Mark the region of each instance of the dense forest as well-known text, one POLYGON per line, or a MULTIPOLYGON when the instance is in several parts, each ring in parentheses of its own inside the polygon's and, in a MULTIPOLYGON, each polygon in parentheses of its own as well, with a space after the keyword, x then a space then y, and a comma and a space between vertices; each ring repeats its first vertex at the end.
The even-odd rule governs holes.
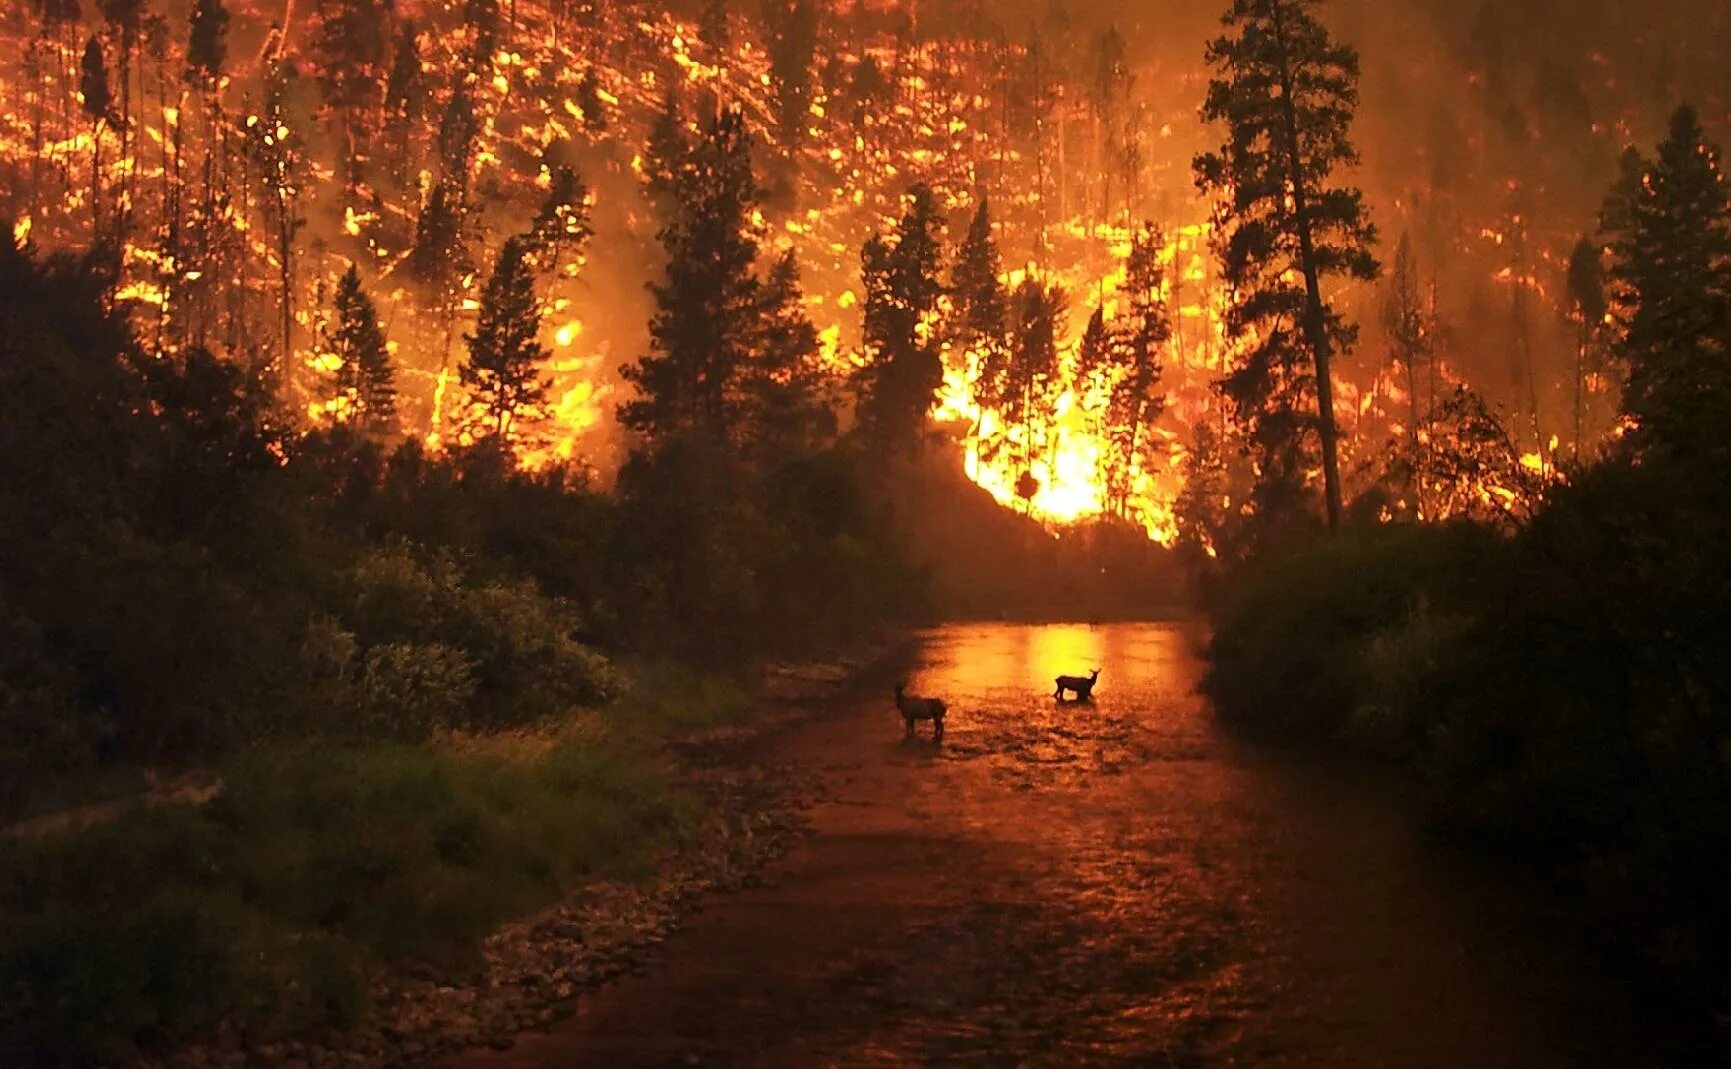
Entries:
POLYGON ((1705 1011, 1723 1009, 1731 924, 1717 899, 1731 868, 1730 621, 1731 205, 1717 142, 1731 123, 1728 2, 1240 0, 1221 13, 1077 3, 547 0, 30 0, 0 21, 0 496, 0 820, 8 823, 216 769, 225 803, 192 819, 139 817, 148 833, 0 843, 0 1056, 109 1061, 173 1043, 226 1013, 286 1032, 360 1018, 354 977, 427 951, 430 930, 467 942, 605 866, 556 860, 549 840, 582 822, 622 869, 689 818, 664 796, 634 718, 670 734, 737 702, 753 670, 938 616, 1164 614, 1186 598, 1213 617, 1211 695, 1229 720, 1381 754, 1428 785, 1438 826, 1519 857, 1568 885, 1643 975, 1705 1011), (474 842, 415 832, 383 877, 336 835, 313 862, 235 852, 348 813, 407 826, 416 807, 360 790, 368 774, 412 780, 474 842), (380 929, 364 889, 438 869, 473 916, 425 915, 380 929), (447 744, 526 731, 559 741, 504 767, 447 744), (570 821, 525 830, 488 807, 513 791, 570 821), (295 904, 258 891, 291 871, 339 873, 295 904), (257 994, 292 974, 307 998, 276 1018, 257 994), (488 898, 475 890, 489 864, 533 872, 488 898), (117 968, 115 931, 151 949, 117 968), (355 762, 354 784, 327 775, 334 752, 355 762))

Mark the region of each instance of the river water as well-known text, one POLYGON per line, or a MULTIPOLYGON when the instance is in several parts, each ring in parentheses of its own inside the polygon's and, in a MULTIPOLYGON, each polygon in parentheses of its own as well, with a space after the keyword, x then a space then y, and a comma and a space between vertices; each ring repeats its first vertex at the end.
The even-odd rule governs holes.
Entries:
POLYGON ((1315 758, 1265 752, 1224 734, 1194 690, 1201 668, 1186 628, 1166 625, 1037 626, 953 625, 928 633, 907 673, 910 692, 944 697, 951 711, 944 742, 906 741, 888 687, 785 733, 753 758, 809 769, 821 785, 812 815, 815 834, 769 872, 765 886, 709 901, 645 971, 584 997, 573 1018, 504 1052, 473 1052, 456 1063, 475 1066, 670 1065, 990 1065, 1522 1067, 1664 1065, 1648 1026, 1554 938, 1532 896, 1428 841, 1394 789, 1349 765, 1318 767, 1315 758), (1093 704, 1058 704, 1051 696, 1054 675, 1102 670, 1093 704))

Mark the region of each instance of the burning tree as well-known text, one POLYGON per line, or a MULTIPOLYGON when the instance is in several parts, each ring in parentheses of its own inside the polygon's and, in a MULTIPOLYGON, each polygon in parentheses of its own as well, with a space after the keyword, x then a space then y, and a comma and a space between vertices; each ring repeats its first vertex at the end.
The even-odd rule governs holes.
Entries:
POLYGON ((1194 164, 1199 187, 1219 200, 1216 250, 1234 298, 1228 324, 1235 337, 1254 335, 1257 341, 1222 386, 1247 434, 1258 467, 1255 506, 1266 520, 1300 512, 1306 477, 1313 461, 1311 437, 1319 438, 1327 517, 1331 529, 1340 523, 1342 495, 1330 360, 1336 351, 1352 345, 1357 331, 1323 298, 1322 283, 1328 275, 1373 280, 1379 267, 1370 250, 1375 238, 1359 190, 1336 182, 1334 172, 1359 160, 1347 133, 1357 102, 1358 56, 1352 48, 1334 43, 1313 12, 1320 0, 1235 0, 1224 20, 1229 32, 1209 45, 1208 60, 1220 74, 1210 85, 1202 117, 1227 125, 1227 138, 1218 152, 1199 156, 1194 164))
POLYGON ((1155 425, 1166 407, 1162 387, 1163 355, 1174 334, 1166 297, 1169 289, 1167 274, 1161 259, 1166 240, 1159 229, 1150 224, 1140 227, 1132 239, 1123 291, 1127 306, 1124 315, 1113 321, 1092 324, 1085 340, 1089 364, 1103 373, 1107 385, 1104 428, 1108 449, 1103 462, 1108 505, 1117 515, 1126 516, 1138 474, 1149 467, 1147 453, 1155 425))
POLYGON ((1397 251, 1382 309, 1383 325, 1388 341, 1388 369, 1404 378, 1408 404, 1405 437, 1410 460, 1416 471, 1417 510, 1421 516, 1428 516, 1423 491, 1429 467, 1428 454, 1434 437, 1432 425, 1436 403, 1438 370, 1435 343, 1436 326, 1419 293, 1419 279, 1409 238, 1403 235, 1397 251))
POLYGON ((865 291, 864 330, 868 360, 861 370, 861 423, 877 446, 892 452, 915 446, 922 439, 925 423, 943 378, 939 341, 933 329, 944 287, 940 279, 942 225, 932 190, 922 185, 913 188, 892 242, 882 234, 871 237, 862 250, 862 279, 865 291))
POLYGON ((352 264, 339 282, 334 302, 336 324, 331 335, 331 352, 339 363, 336 372, 337 404, 348 411, 346 418, 370 433, 382 436, 396 431, 396 384, 388 348, 373 302, 363 288, 358 268, 352 264))
POLYGON ((1040 490, 1040 483, 1032 470, 1033 460, 1043 452, 1047 416, 1059 376, 1059 341, 1065 330, 1066 294, 1062 286, 1031 277, 1024 280, 1013 296, 1009 353, 1000 388, 1004 401, 1004 412, 1012 444, 1019 444, 1017 494, 1025 502, 1030 502, 1040 490))
POLYGON ((101 226, 101 154, 103 129, 112 119, 113 99, 109 83, 107 64, 100 42, 95 36, 91 36, 86 45, 81 63, 80 88, 83 111, 92 124, 91 199, 91 239, 93 244, 102 241, 101 226))
POLYGON ((549 381, 541 376, 541 366, 551 354, 539 341, 541 315, 525 240, 514 236, 506 242, 497 259, 496 266, 483 291, 475 332, 467 336, 468 360, 459 368, 460 381, 470 392, 469 434, 476 439, 489 439, 500 448, 522 435, 522 426, 545 418, 549 381))

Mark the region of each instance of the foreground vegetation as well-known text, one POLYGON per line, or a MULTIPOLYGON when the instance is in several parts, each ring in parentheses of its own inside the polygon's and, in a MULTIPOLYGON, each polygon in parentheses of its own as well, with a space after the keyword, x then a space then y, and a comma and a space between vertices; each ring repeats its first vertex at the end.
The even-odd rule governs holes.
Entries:
POLYGON ((848 643, 920 608, 913 572, 899 563, 851 446, 834 440, 738 459, 671 439, 637 456, 615 490, 602 492, 575 468, 524 473, 496 447, 437 454, 354 427, 306 433, 280 408, 270 380, 199 352, 146 353, 111 302, 102 258, 41 260, 0 242, 0 826, 189 775, 220 790, 206 805, 118 806, 88 831, 9 830, 0 836, 0 1063, 116 1061, 228 1018, 269 1034, 351 1023, 364 1015, 367 983, 384 966, 454 967, 473 957, 485 933, 592 876, 641 874, 695 820, 695 804, 668 779, 660 739, 741 714, 754 665, 848 643))
POLYGON ((1596 462, 1575 467, 1524 523, 1350 527, 1334 538, 1300 538, 1247 555, 1219 584, 1208 688, 1226 717, 1287 738, 1343 741, 1399 761, 1426 783, 1440 827, 1550 875, 1580 907, 1595 943, 1643 969, 1668 1000, 1705 1020, 1731 1005, 1731 917, 1723 898, 1731 873, 1731 553, 1731 485, 1724 473, 1731 451, 1731 205, 1713 148, 1686 107, 1652 161, 1632 153, 1606 211, 1618 356, 1627 375, 1624 435, 1596 462))
POLYGON ((590 721, 548 738, 469 744, 336 746, 317 744, 245 753, 221 765, 226 789, 209 805, 143 808, 81 834, 38 837, 0 844, 0 910, 8 917, 0 950, 0 1062, 26 1064, 119 1060, 210 1026, 221 1017, 259 1037, 351 1026, 365 1018, 370 982, 379 969, 408 962, 451 970, 474 964, 481 939, 501 923, 548 904, 584 878, 638 876, 694 822, 697 803, 672 790, 655 764, 590 721))

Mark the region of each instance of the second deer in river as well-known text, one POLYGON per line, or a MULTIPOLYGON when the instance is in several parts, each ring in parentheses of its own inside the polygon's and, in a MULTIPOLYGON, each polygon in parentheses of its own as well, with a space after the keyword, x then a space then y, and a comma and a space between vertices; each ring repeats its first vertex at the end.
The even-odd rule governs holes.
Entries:
POLYGON ((1056 678, 1055 698, 1063 700, 1067 691, 1076 694, 1075 701, 1091 701, 1091 694, 1100 674, 1100 670, 1096 667, 1088 677, 1061 675, 1056 678))

